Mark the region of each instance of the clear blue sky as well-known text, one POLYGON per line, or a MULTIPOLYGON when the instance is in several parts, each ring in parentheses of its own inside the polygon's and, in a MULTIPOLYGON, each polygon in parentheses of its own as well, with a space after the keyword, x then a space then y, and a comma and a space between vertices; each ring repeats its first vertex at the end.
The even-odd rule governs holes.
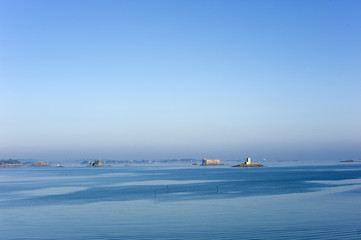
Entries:
POLYGON ((69 160, 83 158, 137 159, 200 158, 241 159, 247 156, 279 160, 312 159, 337 160, 361 158, 361 1, 266 0, 232 1, 181 0, 175 1, 136 0, 122 1, 52 1, 0 0, 0 158, 30 158, 54 160, 69 160))

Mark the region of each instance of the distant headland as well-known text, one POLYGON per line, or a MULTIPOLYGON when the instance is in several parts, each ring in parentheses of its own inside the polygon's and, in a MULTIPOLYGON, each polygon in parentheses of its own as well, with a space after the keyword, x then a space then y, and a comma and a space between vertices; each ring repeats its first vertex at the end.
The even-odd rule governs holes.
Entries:
POLYGON ((19 167, 24 165, 19 161, 17 160, 8 159, 10 160, 1 160, 0 163, 0 167, 19 167))

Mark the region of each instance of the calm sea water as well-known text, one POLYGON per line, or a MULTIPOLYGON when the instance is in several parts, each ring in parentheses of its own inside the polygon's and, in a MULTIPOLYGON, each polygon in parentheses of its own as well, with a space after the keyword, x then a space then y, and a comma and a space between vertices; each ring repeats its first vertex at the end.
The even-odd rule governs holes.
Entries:
POLYGON ((354 164, 272 167, 244 169, 227 166, 206 167, 196 166, 135 166, 115 166, 100 168, 77 166, 34 168, 28 167, 0 169, 0 239, 328 239, 361 239, 361 164, 354 164))

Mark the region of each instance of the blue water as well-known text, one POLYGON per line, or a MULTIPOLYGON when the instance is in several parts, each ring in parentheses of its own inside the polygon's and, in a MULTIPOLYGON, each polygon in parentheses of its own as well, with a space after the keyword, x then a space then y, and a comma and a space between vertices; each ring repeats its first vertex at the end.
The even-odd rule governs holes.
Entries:
POLYGON ((34 168, 26 167, 0 169, 0 239, 361 239, 361 164, 324 165, 253 168, 232 168, 228 166, 219 166, 209 167, 180 165, 116 166, 97 168, 75 166, 34 168))

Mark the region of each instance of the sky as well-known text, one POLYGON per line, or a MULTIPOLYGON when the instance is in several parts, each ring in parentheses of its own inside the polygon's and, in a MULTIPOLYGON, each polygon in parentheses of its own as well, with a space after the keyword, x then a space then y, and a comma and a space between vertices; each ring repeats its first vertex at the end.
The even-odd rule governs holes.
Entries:
POLYGON ((0 0, 0 159, 33 159, 66 161, 87 158, 116 159, 120 160, 194 158, 243 159, 248 156, 258 159, 289 160, 330 160, 361 159, 361 1, 261 0, 244 1, 184 0, 122 0, 118 1, 40 0, 0 0))

